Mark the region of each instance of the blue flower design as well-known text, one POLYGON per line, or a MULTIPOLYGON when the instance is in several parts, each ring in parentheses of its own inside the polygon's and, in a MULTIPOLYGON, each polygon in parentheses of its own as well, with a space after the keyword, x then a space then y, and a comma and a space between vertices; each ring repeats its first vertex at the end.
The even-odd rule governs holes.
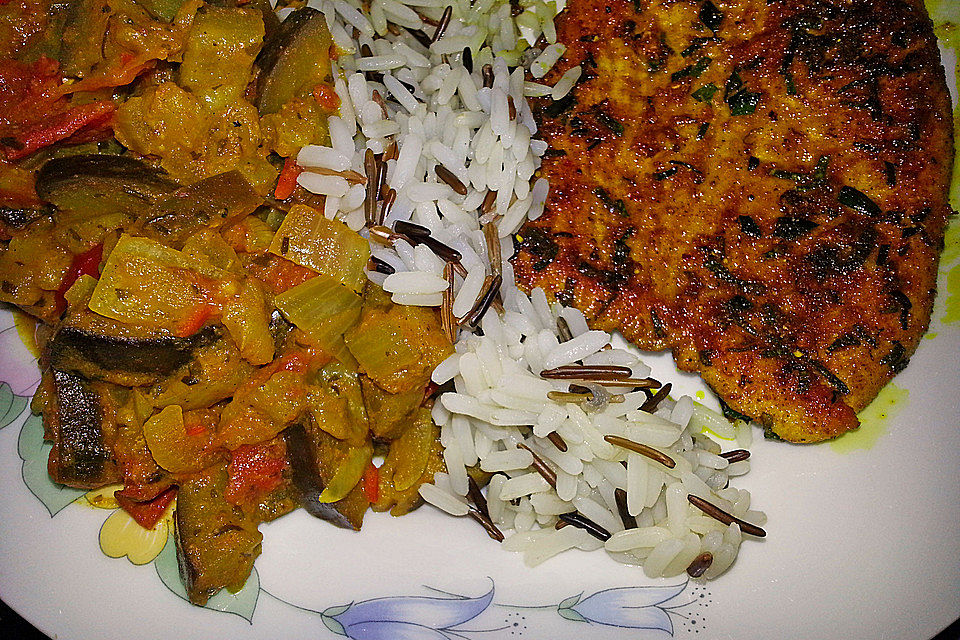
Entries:
POLYGON ((450 636, 445 632, 475 618, 488 608, 493 600, 494 590, 492 585, 487 593, 476 598, 454 597, 390 597, 373 599, 327 609, 321 614, 323 621, 331 631, 355 640, 449 640, 450 636))
POLYGON ((578 595, 563 601, 558 607, 558 613, 567 619, 625 628, 648 629, 658 629, 673 635, 673 623, 663 605, 684 591, 688 583, 684 582, 677 585, 663 587, 655 586, 640 586, 613 588, 597 592, 583 599, 578 595))

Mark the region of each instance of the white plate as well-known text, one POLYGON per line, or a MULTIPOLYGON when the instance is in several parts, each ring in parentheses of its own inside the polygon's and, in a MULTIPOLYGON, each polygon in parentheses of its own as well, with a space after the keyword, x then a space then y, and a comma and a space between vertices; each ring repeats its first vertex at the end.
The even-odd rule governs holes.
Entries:
MULTIPOLYGON (((0 311, 0 381, 0 446, 0 597, 50 637, 76 640, 143 637, 190 639, 229 638, 333 639, 340 635, 359 640, 570 638, 686 638, 928 639, 960 615, 960 325, 942 323, 948 303, 956 316, 960 302, 957 224, 948 247, 933 324, 912 361, 869 411, 888 417, 867 419, 859 431, 830 444, 795 446, 756 439, 750 473, 735 485, 752 491, 754 505, 769 515, 766 540, 745 542, 734 568, 715 581, 650 580, 638 569, 617 564, 600 553, 569 552, 530 570, 518 555, 502 552, 472 521, 445 516, 428 507, 400 519, 369 513, 361 534, 338 530, 299 511, 261 527, 265 542, 253 576, 238 596, 220 595, 211 602, 225 611, 189 606, 178 587, 171 537, 156 560, 140 566, 102 554, 97 537, 109 517, 108 530, 122 520, 122 512, 93 508, 79 491, 62 490, 47 480, 40 424, 25 408, 38 376, 32 356, 19 342, 11 314, 0 311)), ((653 358, 658 378, 672 380, 680 393, 706 392, 698 377, 677 375, 667 355, 653 358)), ((951 69, 956 58, 948 51, 945 61, 951 69)))

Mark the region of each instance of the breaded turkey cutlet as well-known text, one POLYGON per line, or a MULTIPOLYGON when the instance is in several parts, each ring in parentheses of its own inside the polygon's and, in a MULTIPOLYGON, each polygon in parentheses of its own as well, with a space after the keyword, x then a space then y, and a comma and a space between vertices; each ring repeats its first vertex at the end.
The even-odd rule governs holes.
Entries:
POLYGON ((544 288, 558 300, 581 309, 595 328, 619 331, 642 349, 672 350, 679 369, 698 372, 731 410, 760 422, 772 435, 797 443, 830 439, 858 426, 857 414, 908 361, 929 323, 949 206, 947 200, 953 153, 950 101, 931 22, 920 0, 662 0, 571 0, 557 22, 558 41, 567 49, 543 82, 552 84, 577 64, 583 70, 572 93, 559 100, 541 99, 534 109, 549 149, 541 171, 551 184, 544 215, 520 229, 514 265, 521 286, 544 288))

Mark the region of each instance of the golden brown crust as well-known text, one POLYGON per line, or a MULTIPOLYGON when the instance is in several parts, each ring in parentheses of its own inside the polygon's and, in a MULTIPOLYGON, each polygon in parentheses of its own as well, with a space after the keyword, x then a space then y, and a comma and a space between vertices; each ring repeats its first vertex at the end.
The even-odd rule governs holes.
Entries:
POLYGON ((945 223, 953 148, 949 98, 931 24, 920 3, 901 0, 740 0, 729 2, 578 0, 558 19, 558 40, 569 48, 546 82, 579 63, 584 72, 570 100, 536 106, 542 132, 552 148, 541 169, 552 185, 544 216, 520 230, 520 250, 513 262, 524 287, 542 286, 563 302, 582 308, 595 327, 617 329, 643 349, 672 349, 679 368, 698 372, 733 409, 759 420, 784 439, 803 443, 833 437, 859 425, 855 416, 907 362, 929 322, 945 223))

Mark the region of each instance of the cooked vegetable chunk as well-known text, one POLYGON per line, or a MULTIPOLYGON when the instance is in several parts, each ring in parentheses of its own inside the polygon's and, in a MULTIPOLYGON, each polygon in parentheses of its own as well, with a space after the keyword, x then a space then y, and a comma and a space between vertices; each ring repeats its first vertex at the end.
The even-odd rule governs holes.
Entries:
POLYGON ((255 63, 261 69, 257 84, 257 105, 261 115, 277 112, 286 103, 297 96, 310 93, 315 86, 328 80, 330 73, 330 50, 333 44, 322 13, 310 8, 304 8, 296 11, 286 18, 273 38, 266 42, 255 63))
POLYGON ((221 110, 241 97, 248 83, 251 68, 261 46, 265 32, 261 12, 255 8, 201 6, 195 16, 183 53, 183 61, 179 67, 180 85, 198 97, 212 110, 221 110), (231 69, 231 74, 224 74, 224 69, 231 69))
POLYGON ((439 429, 433 422, 427 409, 421 408, 402 435, 391 443, 389 451, 383 464, 379 470, 379 482, 378 501, 371 507, 376 511, 385 511, 389 509, 392 515, 397 516, 407 513, 421 504, 422 500, 418 491, 421 484, 432 482, 435 473, 446 470, 442 455, 443 448, 439 440, 439 429))
POLYGON ((157 202, 147 211, 143 227, 146 235, 177 249, 181 249, 190 236, 202 230, 228 225, 253 212, 260 206, 262 199, 239 171, 231 171, 210 177, 172 192, 157 202))
POLYGON ((319 275, 275 297, 275 304, 288 320, 306 334, 315 344, 343 362, 352 362, 352 357, 344 342, 344 332, 354 326, 360 316, 362 300, 358 295, 329 276, 319 275))
POLYGON ((105 264, 98 284, 91 297, 89 307, 95 313, 123 322, 170 330, 178 336, 189 336, 199 330, 208 319, 220 313, 225 302, 240 290, 240 286, 236 278, 203 260, 175 250, 148 239, 124 235, 117 243, 105 264))
POLYGON ((321 211, 304 205, 294 205, 286 215, 270 246, 270 252, 322 274, 332 277, 358 294, 366 282, 365 269, 370 253, 368 241, 339 221, 326 219, 321 211))
POLYGON ((48 471, 55 482, 78 488, 96 488, 120 480, 120 475, 113 458, 112 443, 115 436, 115 426, 110 405, 105 400, 102 391, 90 382, 75 374, 51 369, 43 376, 43 392, 47 399, 43 412, 45 436, 54 443, 48 461, 48 471))
POLYGON ((297 424, 286 429, 283 434, 287 447, 287 454, 291 467, 293 483, 297 490, 299 502, 310 514, 342 528, 359 529, 359 525, 355 526, 351 520, 338 509, 339 503, 330 503, 320 502, 319 498, 326 486, 322 479, 317 458, 317 447, 303 425, 297 424))
POLYGON ((382 388, 392 393, 403 393, 425 385, 432 370, 452 352, 452 345, 442 332, 436 312, 432 309, 394 305, 385 308, 378 305, 366 304, 360 321, 345 334, 344 338, 350 351, 359 363, 362 371, 382 388))
POLYGON ((191 358, 194 349, 213 342, 223 331, 212 325, 188 337, 178 337, 163 329, 156 329, 115 321, 96 314, 86 308, 86 300, 81 299, 79 305, 72 307, 49 341, 45 349, 46 357, 53 366, 62 370, 76 372, 88 378, 133 386, 155 382, 187 363, 191 358))
POLYGON ((37 173, 36 186, 38 196, 61 209, 92 213, 101 211, 105 208, 139 211, 178 187, 165 173, 131 157, 110 155, 74 155, 47 161, 37 173))
POLYGON ((241 588, 249 575, 256 557, 260 554, 262 537, 256 526, 239 508, 227 502, 224 496, 228 481, 226 464, 211 467, 180 485, 175 516, 175 528, 178 562, 181 576, 191 603, 204 605, 212 594, 225 587, 234 592, 241 588))
POLYGON ((240 385, 249 379, 255 369, 242 358, 237 348, 228 339, 220 338, 206 345, 199 345, 192 351, 192 359, 150 388, 149 396, 158 408, 170 405, 178 405, 184 410, 196 409, 213 405, 232 396, 240 385))

